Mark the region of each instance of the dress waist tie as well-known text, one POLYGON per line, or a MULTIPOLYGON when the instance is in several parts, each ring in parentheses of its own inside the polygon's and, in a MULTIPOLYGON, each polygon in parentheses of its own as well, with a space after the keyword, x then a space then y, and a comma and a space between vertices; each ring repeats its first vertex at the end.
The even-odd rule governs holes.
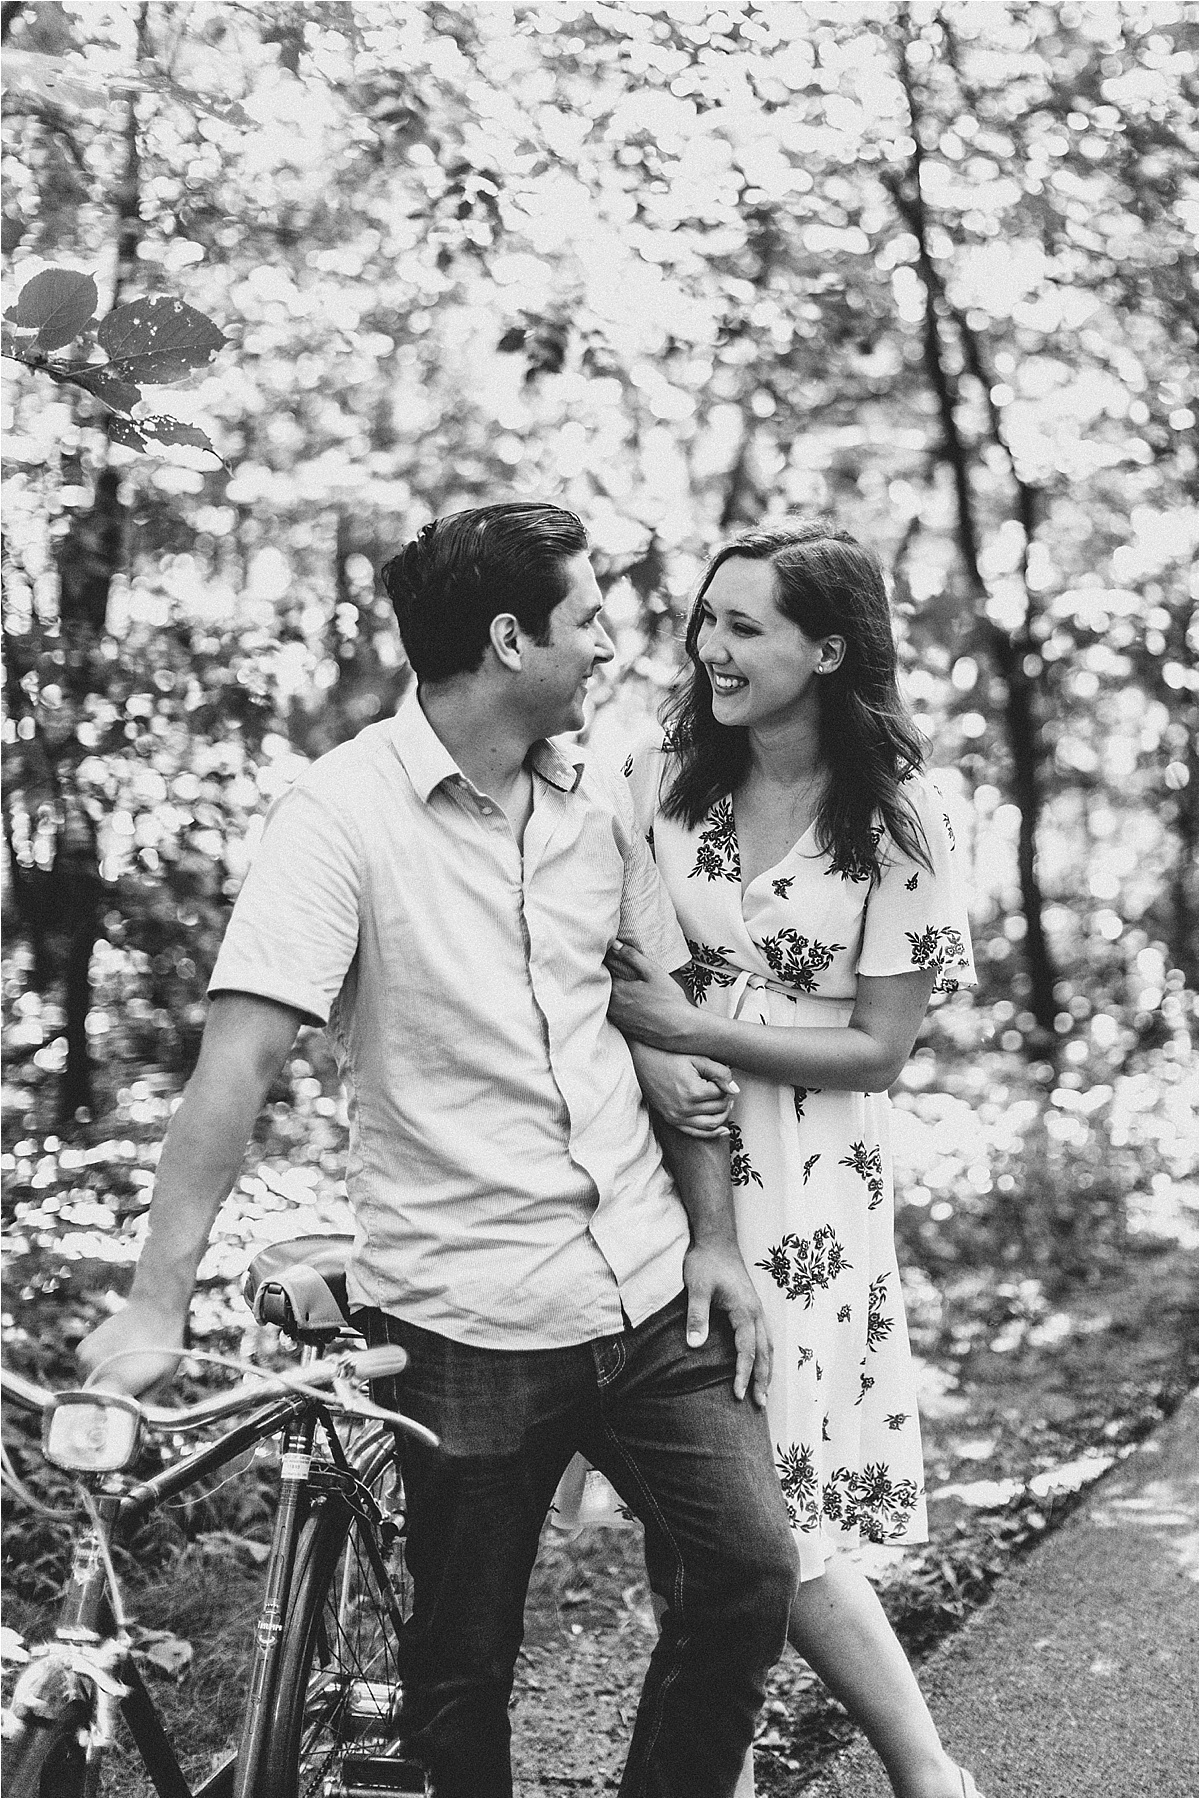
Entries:
POLYGON ((732 981, 728 978, 733 971, 729 964, 710 962, 702 958, 693 958, 694 965, 708 971, 722 988, 729 991, 729 1017, 737 1017, 747 994, 765 990, 777 993, 792 1000, 841 1008, 846 1013, 853 1005, 853 999, 847 996, 839 997, 808 993, 792 984, 748 970, 738 971, 732 981))

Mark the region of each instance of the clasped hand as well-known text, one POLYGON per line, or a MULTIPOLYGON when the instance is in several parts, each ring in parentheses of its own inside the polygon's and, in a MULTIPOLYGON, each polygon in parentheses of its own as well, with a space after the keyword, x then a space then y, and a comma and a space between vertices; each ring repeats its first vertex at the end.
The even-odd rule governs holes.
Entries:
POLYGON ((627 1037, 644 1098, 659 1118, 689 1136, 705 1138, 726 1135, 733 1097, 739 1090, 727 1065, 699 1053, 661 1048, 642 1034, 655 1028, 653 1021, 665 1008, 674 1015, 678 1007, 689 1016, 680 1020, 685 1027, 695 1029, 696 1015, 672 979, 636 951, 617 944, 608 962, 614 977, 609 1017, 627 1037))
POLYGON ((647 1105, 660 1120, 691 1137, 706 1138, 727 1136, 733 1097, 739 1090, 727 1067, 706 1057, 665 1052, 632 1040, 629 1045, 637 1078, 647 1105))

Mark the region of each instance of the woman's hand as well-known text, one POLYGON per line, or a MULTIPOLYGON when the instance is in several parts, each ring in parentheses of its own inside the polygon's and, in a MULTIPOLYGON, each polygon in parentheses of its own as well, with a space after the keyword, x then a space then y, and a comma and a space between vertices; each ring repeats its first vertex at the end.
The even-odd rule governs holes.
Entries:
POLYGON ((739 1091, 728 1068, 703 1056, 675 1055, 632 1040, 628 1043, 640 1086, 649 1108, 661 1119, 687 1135, 703 1138, 725 1135, 733 1097, 739 1091))
POLYGON ((615 942, 606 960, 613 978, 608 1017, 625 1036, 674 1053, 703 1053, 703 1046, 696 1040, 699 1015, 671 976, 631 946, 615 942))

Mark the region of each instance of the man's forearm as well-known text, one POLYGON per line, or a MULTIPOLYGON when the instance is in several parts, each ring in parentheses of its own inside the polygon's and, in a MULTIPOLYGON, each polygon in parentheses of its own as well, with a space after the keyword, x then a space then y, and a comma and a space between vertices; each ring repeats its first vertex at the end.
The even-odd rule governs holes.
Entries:
POLYGON ((697 1243, 721 1240, 736 1241, 730 1177, 729 1147, 728 1138, 698 1138, 681 1132, 652 1113, 652 1121, 667 1166, 674 1178, 691 1225, 693 1241, 697 1243))
POLYGON ((653 1118, 666 1162, 676 1181, 691 1226, 692 1244, 684 1258, 683 1273, 687 1296, 686 1337, 693 1349, 707 1340, 712 1306, 726 1315, 737 1354, 732 1391, 739 1401, 751 1390, 756 1406, 765 1406, 771 1376, 772 1352, 765 1317, 737 1244, 730 1179, 728 1138, 700 1139, 679 1132, 653 1118))
POLYGON ((264 1100, 294 1040, 303 1014, 272 1001, 230 992, 214 999, 204 1034, 199 1061, 170 1126, 162 1152, 149 1219, 150 1227, 126 1306, 100 1323, 78 1346, 78 1358, 85 1373, 118 1391, 138 1394, 173 1374, 184 1337, 188 1308, 198 1268, 218 1211, 238 1174, 248 1138, 264 1100))
POLYGON ((217 1213, 237 1178, 260 1104, 232 1103, 230 1097, 192 1088, 187 1092, 172 1121, 160 1162, 148 1218, 149 1232, 134 1277, 130 1298, 169 1311, 186 1310, 217 1213))
POLYGON ((171 1123, 160 1160, 149 1218, 149 1234, 136 1270, 130 1298, 166 1312, 185 1312, 217 1213, 239 1174, 249 1137, 266 1096, 295 1037, 300 1015, 238 994, 221 998, 214 1004, 199 1062, 171 1123))

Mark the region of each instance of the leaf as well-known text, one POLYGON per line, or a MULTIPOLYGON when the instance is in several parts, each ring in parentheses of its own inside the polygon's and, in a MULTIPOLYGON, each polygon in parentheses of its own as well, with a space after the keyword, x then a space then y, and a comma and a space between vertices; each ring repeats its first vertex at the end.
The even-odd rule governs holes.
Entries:
POLYGON ((147 440, 139 428, 132 420, 115 415, 106 422, 110 442, 141 452, 147 450, 147 440))
POLYGON ((98 297, 95 281, 90 275, 55 268, 43 271, 34 277, 20 290, 15 307, 9 308, 4 316, 21 330, 36 330, 35 347, 47 351, 62 347, 71 342, 90 322, 95 313, 98 297))
POLYGON ((140 299, 117 308, 100 323, 97 339, 113 360, 116 373, 124 379, 162 385, 182 378, 194 369, 206 366, 227 341, 224 334, 208 317, 176 298, 161 295, 140 299))
POLYGON ((207 434, 201 429, 166 415, 158 415, 137 420, 138 426, 144 435, 163 445, 178 445, 197 448, 214 455, 218 455, 207 434))
POLYGON ((141 391, 137 386, 114 373, 111 367, 101 366, 96 368, 73 371, 72 376, 76 384, 114 408, 128 413, 141 399, 141 391))
POLYGON ((6 85, 16 97, 26 96, 59 109, 65 114, 77 114, 90 107, 105 107, 111 94, 104 84, 81 73, 77 58, 69 62, 66 57, 38 52, 10 49, 6 46, 4 56, 6 85))
POLYGON ((185 1671, 193 1659, 194 1651, 190 1642, 176 1637, 166 1636, 146 1647, 135 1650, 136 1656, 177 1680, 185 1671))
POLYGON ((168 75, 147 76, 143 74, 143 79, 148 90, 169 95, 181 103, 191 112, 197 112, 241 128, 251 127, 254 122, 250 115, 237 100, 216 100, 198 90, 168 75))

